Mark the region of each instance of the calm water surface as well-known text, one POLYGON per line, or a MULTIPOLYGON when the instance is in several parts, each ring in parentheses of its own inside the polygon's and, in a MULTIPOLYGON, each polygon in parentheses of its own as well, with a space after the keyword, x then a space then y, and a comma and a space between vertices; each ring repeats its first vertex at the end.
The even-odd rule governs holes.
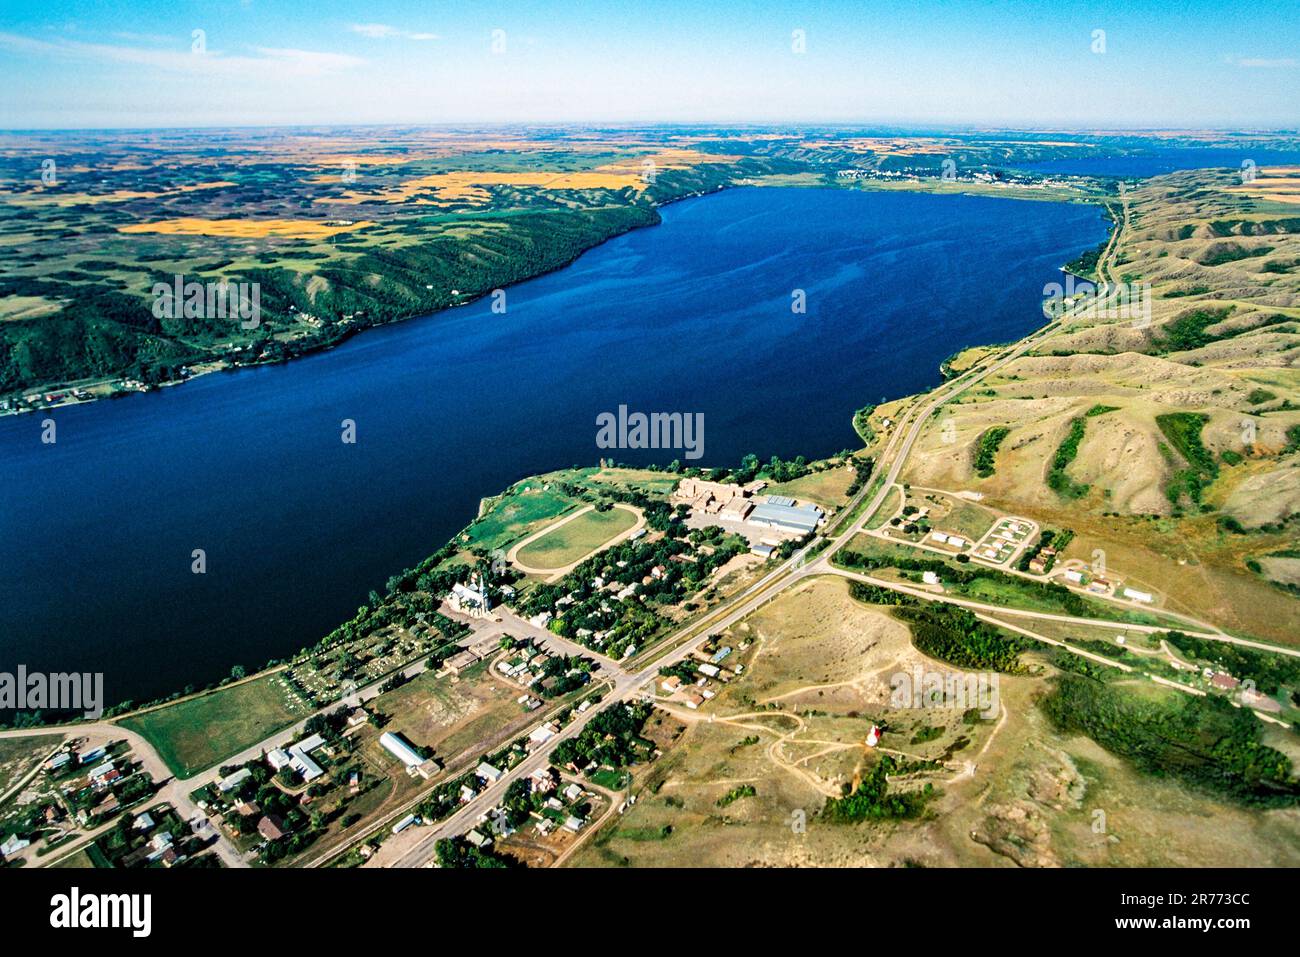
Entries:
POLYGON ((1104 157, 1088 157, 1055 160, 1026 164, 1017 168, 1037 173, 1129 177, 1148 177, 1189 169, 1216 168, 1243 169, 1243 163, 1252 162, 1257 170, 1273 166, 1289 166, 1300 165, 1300 151, 1264 151, 1248 149, 1189 149, 1171 148, 1152 151, 1139 155, 1104 157))

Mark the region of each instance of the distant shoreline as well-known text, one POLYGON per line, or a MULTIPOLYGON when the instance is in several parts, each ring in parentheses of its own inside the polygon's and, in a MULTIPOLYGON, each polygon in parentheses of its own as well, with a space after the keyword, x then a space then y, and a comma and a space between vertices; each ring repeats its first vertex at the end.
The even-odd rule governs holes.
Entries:
MULTIPOLYGON (((105 400, 117 400, 181 385, 211 373, 239 372, 246 369, 284 365, 301 358, 331 350, 370 330, 437 316, 455 309, 472 305, 492 294, 489 290, 428 312, 421 312, 372 324, 344 329, 336 338, 306 346, 294 355, 240 363, 228 355, 207 360, 197 364, 206 367, 182 378, 153 384, 143 388, 123 388, 104 394, 18 409, 0 409, 0 417, 32 414, 94 403, 105 400)), ((650 205, 656 215, 653 221, 611 234, 598 242, 584 248, 568 260, 544 267, 503 287, 508 289, 567 268, 590 251, 634 230, 655 227, 663 224, 658 210, 682 201, 716 194, 726 190, 749 185, 744 183, 728 183, 711 190, 687 193, 650 205)), ((26 387, 15 394, 42 394, 101 387, 123 381, 119 375, 103 379, 66 384, 46 384, 26 387)))
MULTIPOLYGON (((124 387, 91 396, 14 409, 0 409, 0 418, 45 412, 91 404, 104 400, 114 401, 181 385, 211 373, 237 372, 246 369, 283 365, 302 358, 331 350, 368 331, 415 320, 430 318, 476 303, 490 295, 492 291, 485 291, 429 312, 424 311, 376 323, 345 328, 335 338, 307 345, 293 355, 240 363, 232 353, 195 363, 199 369, 182 378, 151 384, 141 388, 124 387)), ((961 181, 951 184, 917 178, 892 180, 888 187, 864 185, 870 181, 854 180, 855 186, 828 181, 816 184, 790 184, 790 188, 835 190, 849 188, 945 195, 969 195, 1028 201, 1063 202, 1059 197, 1033 195, 1026 191, 980 189, 980 183, 961 181)), ((649 208, 656 213, 654 221, 624 229, 584 248, 568 260, 544 267, 502 287, 508 289, 567 268, 587 253, 631 231, 662 225, 662 217, 658 211, 678 203, 740 188, 765 188, 759 184, 741 180, 719 184, 715 189, 692 191, 653 203, 649 208)), ((104 388, 125 381, 117 375, 95 380, 80 380, 70 383, 48 383, 19 390, 12 396, 104 388)), ((1084 196, 1074 202, 1095 203, 1095 199, 1084 196)))

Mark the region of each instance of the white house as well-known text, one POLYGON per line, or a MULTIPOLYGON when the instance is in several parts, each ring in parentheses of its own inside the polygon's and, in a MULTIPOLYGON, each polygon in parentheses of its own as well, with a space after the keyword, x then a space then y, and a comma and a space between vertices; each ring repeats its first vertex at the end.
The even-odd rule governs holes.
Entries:
POLYGON ((533 729, 528 738, 533 744, 540 745, 545 743, 555 736, 555 731, 547 724, 543 724, 533 729))
POLYGON ((234 789, 251 776, 251 771, 246 768, 241 768, 218 782, 218 790, 224 794, 234 789))
POLYGON ((0 854, 7 858, 30 845, 30 841, 15 834, 9 837, 3 844, 0 844, 0 854))

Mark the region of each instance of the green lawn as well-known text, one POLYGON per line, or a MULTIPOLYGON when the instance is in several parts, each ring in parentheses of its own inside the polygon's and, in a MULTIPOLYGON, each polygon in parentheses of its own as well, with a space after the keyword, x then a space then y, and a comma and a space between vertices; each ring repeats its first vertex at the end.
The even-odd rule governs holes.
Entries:
POLYGON ((988 510, 964 501, 957 501, 952 510, 944 518, 934 520, 934 525, 947 531, 952 531, 963 535, 972 541, 979 539, 991 528, 996 520, 996 516, 988 510))
POLYGON ((637 516, 626 509, 612 508, 605 512, 591 510, 549 532, 520 550, 518 560, 525 565, 541 569, 561 568, 581 559, 621 533, 636 525, 637 516))
POLYGON ((556 484, 539 479, 532 479, 521 483, 492 503, 489 511, 470 525, 464 532, 468 539, 458 536, 455 543, 460 546, 478 546, 489 550, 506 548, 578 505, 578 500, 562 492, 556 484))
POLYGON ((625 772, 602 767, 588 776, 594 784, 612 791, 622 791, 627 785, 627 776, 625 772))
POLYGON ((118 723, 141 734, 155 747, 166 764, 180 777, 186 777, 220 763, 278 730, 311 714, 309 706, 281 684, 280 675, 276 673, 123 719, 118 723))
POLYGON ((885 525, 897 510, 900 504, 900 491, 892 487, 887 494, 880 508, 867 524, 868 528, 875 530, 885 525))

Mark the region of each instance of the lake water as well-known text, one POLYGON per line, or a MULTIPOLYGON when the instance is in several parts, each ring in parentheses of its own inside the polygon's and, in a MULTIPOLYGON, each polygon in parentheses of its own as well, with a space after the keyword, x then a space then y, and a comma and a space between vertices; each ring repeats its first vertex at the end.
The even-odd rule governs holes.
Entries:
MULTIPOLYGON (((338 348, 284 365, 210 375, 162 392, 56 411, 58 443, 39 443, 41 414, 0 418, 0 669, 103 671, 108 701, 139 700, 220 678, 236 663, 251 669, 317 641, 395 572, 436 550, 474 517, 480 499, 531 473, 597 461, 596 415, 616 409, 704 413, 704 464, 735 464, 745 453, 822 456, 854 444, 850 414, 864 404, 920 391, 939 382, 939 361, 965 345, 1015 340, 1041 324, 1040 294, 1059 266, 1106 237, 1099 210, 1081 205, 897 193, 749 188, 682 202, 663 209, 663 225, 630 233, 589 252, 568 268, 510 289, 503 316, 484 301, 443 314, 369 331, 338 348), (206 550, 207 574, 191 574, 191 551, 206 550), (357 444, 341 442, 341 420, 356 420, 357 444), (807 314, 791 314, 792 290, 806 291, 807 314)), ((624 462, 671 461, 680 451, 613 454, 624 462)))
POLYGON ((1150 151, 1139 155, 1061 159, 1021 165, 1016 168, 1043 174, 1055 174, 1130 177, 1148 177, 1189 169, 1216 168, 1243 169, 1243 163, 1252 162, 1258 170, 1273 166, 1289 166, 1300 165, 1300 151, 1265 151, 1248 149, 1201 148, 1195 149, 1169 148, 1150 151))

